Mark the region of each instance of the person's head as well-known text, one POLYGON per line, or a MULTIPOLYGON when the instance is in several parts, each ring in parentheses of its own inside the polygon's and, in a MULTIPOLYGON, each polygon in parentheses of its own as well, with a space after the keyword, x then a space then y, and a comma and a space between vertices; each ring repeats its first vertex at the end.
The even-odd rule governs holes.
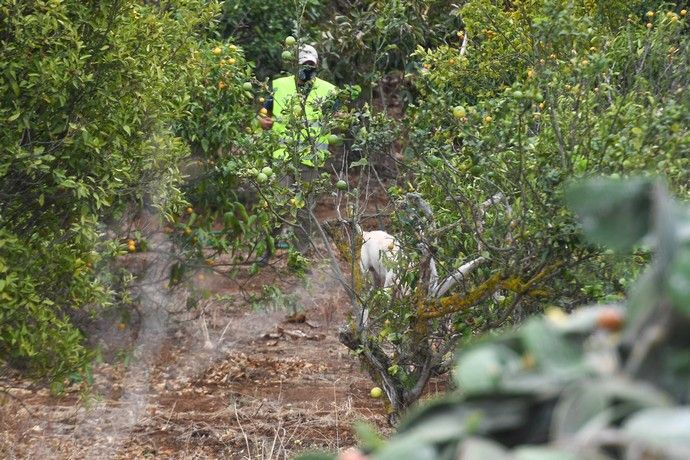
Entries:
POLYGON ((299 69, 298 80, 304 82, 310 80, 313 76, 316 70, 318 63, 318 54, 315 48, 309 45, 303 45, 300 47, 298 59, 299 69))

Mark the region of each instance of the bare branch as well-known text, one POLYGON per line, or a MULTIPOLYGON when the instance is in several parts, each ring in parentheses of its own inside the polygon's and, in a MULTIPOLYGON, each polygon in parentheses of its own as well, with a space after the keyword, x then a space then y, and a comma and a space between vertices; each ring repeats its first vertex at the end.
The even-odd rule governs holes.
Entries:
POLYGON ((468 41, 468 33, 465 31, 464 35, 463 40, 460 51, 460 55, 463 56, 467 53, 466 52, 468 41))
POLYGON ((483 257, 479 257, 469 262, 464 264, 452 273, 441 282, 439 282, 432 286, 430 286, 429 293, 432 298, 440 298, 449 290, 460 282, 464 280, 466 276, 467 276, 483 263, 487 261, 487 259, 483 257))

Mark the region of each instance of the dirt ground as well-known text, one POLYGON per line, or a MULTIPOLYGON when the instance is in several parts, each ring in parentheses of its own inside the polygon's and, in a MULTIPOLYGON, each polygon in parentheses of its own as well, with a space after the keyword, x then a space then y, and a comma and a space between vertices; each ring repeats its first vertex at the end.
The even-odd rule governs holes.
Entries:
MULTIPOLYGON (((297 453, 315 448, 335 451, 354 445, 352 424, 363 419, 386 430, 384 402, 369 397, 371 382, 358 363, 337 340, 337 328, 343 325, 350 306, 325 269, 316 267, 305 281, 284 274, 284 261, 279 258, 258 277, 240 276, 233 282, 210 271, 197 273, 194 284, 214 292, 193 315, 160 328, 154 320, 140 324, 131 353, 95 366, 93 387, 87 393, 75 387, 59 398, 50 395, 48 389, 36 387, 19 376, 5 373, 0 383, 6 394, 0 394, 0 458, 121 459, 144 458, 181 458, 274 459, 293 458, 297 453), (293 303, 306 314, 295 319, 302 322, 287 322, 291 311, 282 307, 280 298, 250 302, 238 300, 257 293, 270 284, 294 293, 293 303)), ((109 344, 135 333, 115 321, 109 325, 109 344)))

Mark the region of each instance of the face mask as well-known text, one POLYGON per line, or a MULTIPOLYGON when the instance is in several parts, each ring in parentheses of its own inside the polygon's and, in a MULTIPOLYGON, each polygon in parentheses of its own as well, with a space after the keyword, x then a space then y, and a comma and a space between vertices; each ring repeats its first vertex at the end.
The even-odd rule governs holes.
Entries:
POLYGON ((306 81, 310 80, 313 76, 316 70, 316 68, 312 66, 300 66, 298 73, 298 79, 302 81, 306 81))

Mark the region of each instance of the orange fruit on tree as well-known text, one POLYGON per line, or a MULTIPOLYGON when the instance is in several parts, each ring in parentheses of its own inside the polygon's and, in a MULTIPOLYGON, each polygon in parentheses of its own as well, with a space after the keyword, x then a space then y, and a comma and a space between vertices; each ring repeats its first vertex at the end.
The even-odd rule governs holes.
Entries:
POLYGON ((620 330, 623 324, 623 315, 620 311, 612 309, 608 309, 603 311, 598 315, 597 320, 597 326, 602 329, 614 332, 620 330))

